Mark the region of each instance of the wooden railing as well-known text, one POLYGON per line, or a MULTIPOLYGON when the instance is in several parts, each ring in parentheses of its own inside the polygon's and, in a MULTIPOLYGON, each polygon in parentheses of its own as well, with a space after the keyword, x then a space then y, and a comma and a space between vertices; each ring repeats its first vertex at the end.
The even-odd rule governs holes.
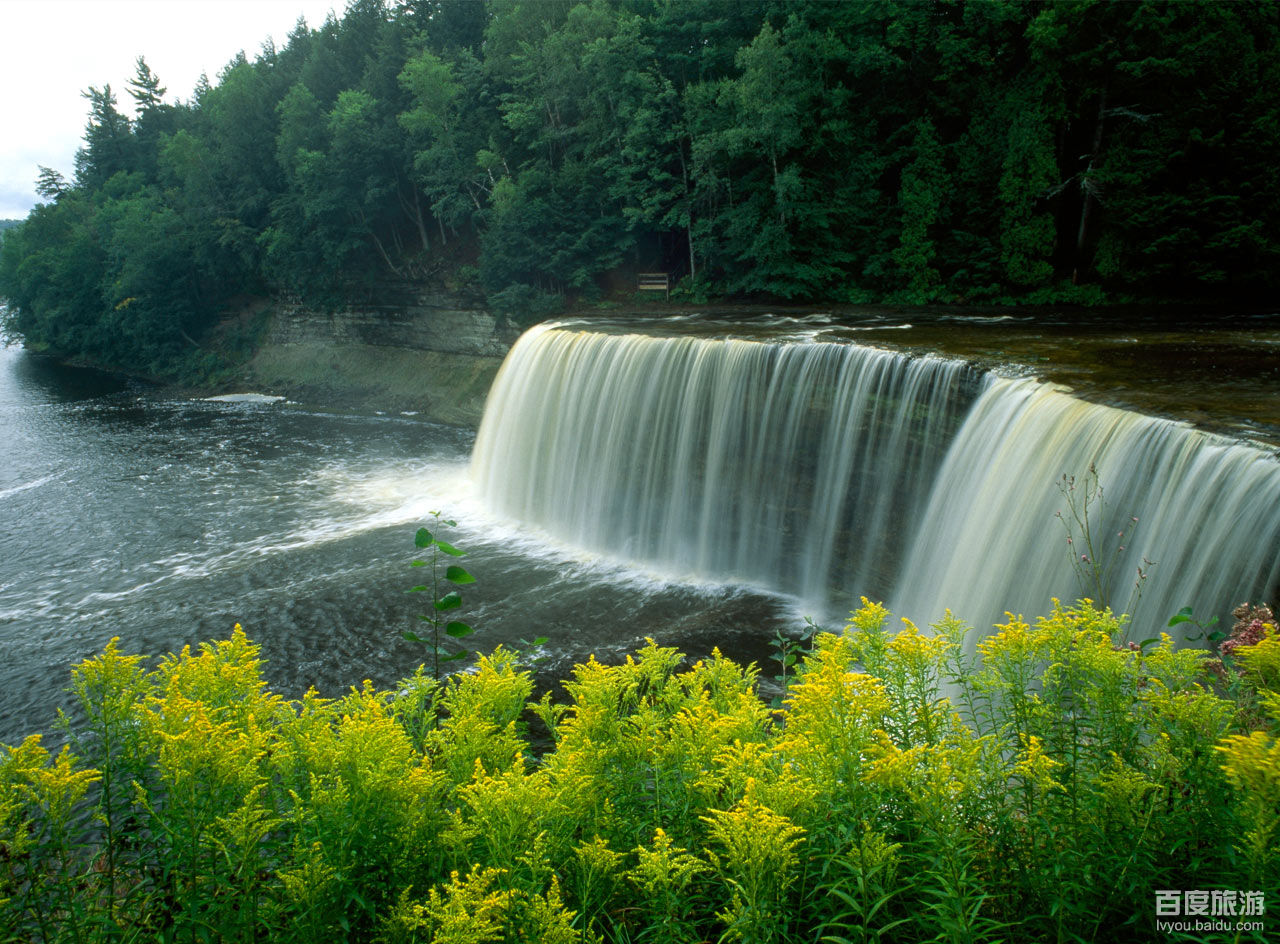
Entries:
POLYGON ((670 277, 668 273, 662 272, 644 272, 637 275, 637 291, 663 291, 668 299, 670 291, 670 277))

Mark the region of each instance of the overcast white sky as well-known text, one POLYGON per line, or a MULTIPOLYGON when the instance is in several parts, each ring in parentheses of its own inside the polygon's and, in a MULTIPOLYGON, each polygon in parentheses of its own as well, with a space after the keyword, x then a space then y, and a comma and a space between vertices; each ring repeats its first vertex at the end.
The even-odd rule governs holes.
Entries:
POLYGON ((347 0, 0 0, 0 218, 24 218, 37 200, 33 185, 40 165, 52 167, 70 178, 86 121, 88 102, 79 94, 90 86, 111 85, 121 111, 132 115, 132 104, 124 85, 135 74, 137 56, 142 55, 167 91, 165 101, 188 100, 201 72, 216 84, 218 72, 241 50, 254 60, 269 35, 281 47, 301 15, 312 28, 322 25, 330 9, 341 17, 347 0))

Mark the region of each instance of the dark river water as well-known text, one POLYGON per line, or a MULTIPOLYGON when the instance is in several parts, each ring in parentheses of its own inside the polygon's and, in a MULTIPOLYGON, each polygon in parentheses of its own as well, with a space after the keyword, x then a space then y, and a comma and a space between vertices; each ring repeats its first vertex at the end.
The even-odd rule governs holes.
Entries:
POLYGON ((422 574, 411 566, 414 533, 437 510, 459 522, 446 537, 469 553, 463 562, 478 581, 465 589, 461 616, 477 629, 470 642, 480 650, 546 635, 534 670, 545 687, 592 653, 618 659, 651 636, 697 656, 716 646, 741 659, 765 659, 774 630, 802 624, 800 611, 785 600, 724 586, 678 584, 541 540, 537 534, 489 517, 471 497, 466 467, 474 433, 402 415, 342 415, 276 402, 223 402, 189 399, 87 370, 67 368, 11 347, 0 351, 0 743, 14 743, 29 733, 49 731, 65 696, 70 667, 118 636, 125 651, 157 656, 228 635, 237 621, 262 648, 269 682, 280 694, 297 698, 311 685, 330 696, 368 679, 385 688, 423 662, 422 648, 403 640, 426 600, 405 592, 422 574))

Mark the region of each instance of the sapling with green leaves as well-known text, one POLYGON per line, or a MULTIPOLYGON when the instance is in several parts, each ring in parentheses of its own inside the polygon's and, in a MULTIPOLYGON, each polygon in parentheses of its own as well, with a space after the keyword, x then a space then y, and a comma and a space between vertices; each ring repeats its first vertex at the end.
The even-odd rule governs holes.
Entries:
POLYGON ((1203 640, 1212 645, 1218 643, 1227 637, 1225 633, 1212 629, 1218 622, 1218 616, 1213 616, 1203 620, 1196 617, 1192 607, 1188 605, 1183 607, 1170 618, 1167 625, 1171 628, 1183 624, 1189 624, 1197 628, 1201 631, 1193 636, 1187 635, 1187 642, 1198 642, 1203 640))
POLYGON ((771 700, 771 707, 776 710, 781 708, 786 698, 790 686, 795 678, 797 661, 809 653, 812 640, 823 629, 807 617, 805 619, 808 629, 805 639, 798 640, 777 630, 771 645, 776 654, 773 658, 779 663, 780 671, 774 678, 782 691, 771 700))
MULTIPOLYGON (((430 626, 430 639, 411 631, 402 634, 407 641, 424 644, 431 656, 433 676, 438 682, 441 677, 441 665, 467 658, 470 653, 464 648, 451 653, 442 646, 442 635, 455 639, 464 639, 475 631, 464 621, 448 619, 446 615, 462 606, 462 597, 457 589, 449 588, 442 594, 442 582, 458 586, 474 583, 476 579, 461 566, 453 563, 445 564, 444 558, 458 558, 465 556, 465 552, 438 537, 425 527, 417 530, 415 537, 415 548, 429 552, 429 558, 412 560, 411 567, 430 567, 430 583, 413 586, 408 593, 431 593, 432 607, 428 614, 418 614, 418 619, 430 626)), ((434 510, 431 514, 437 533, 441 527, 456 527, 456 521, 443 518, 440 512, 434 510)))

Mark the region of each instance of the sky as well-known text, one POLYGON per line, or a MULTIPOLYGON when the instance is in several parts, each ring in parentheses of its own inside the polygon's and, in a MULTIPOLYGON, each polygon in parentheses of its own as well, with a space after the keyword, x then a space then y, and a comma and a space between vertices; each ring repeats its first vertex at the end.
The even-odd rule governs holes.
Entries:
POLYGON ((137 57, 141 54, 166 91, 165 101, 189 100, 200 75, 204 72, 215 85, 219 71, 241 50, 253 61, 269 36, 281 48, 301 15, 312 28, 322 25, 330 10, 341 16, 347 0, 0 0, 0 219, 23 219, 39 199, 33 190, 39 165, 51 167, 70 179, 88 115, 88 103, 80 94, 89 87, 110 84, 122 113, 132 116, 133 100, 127 95, 126 82, 135 75, 137 57))

